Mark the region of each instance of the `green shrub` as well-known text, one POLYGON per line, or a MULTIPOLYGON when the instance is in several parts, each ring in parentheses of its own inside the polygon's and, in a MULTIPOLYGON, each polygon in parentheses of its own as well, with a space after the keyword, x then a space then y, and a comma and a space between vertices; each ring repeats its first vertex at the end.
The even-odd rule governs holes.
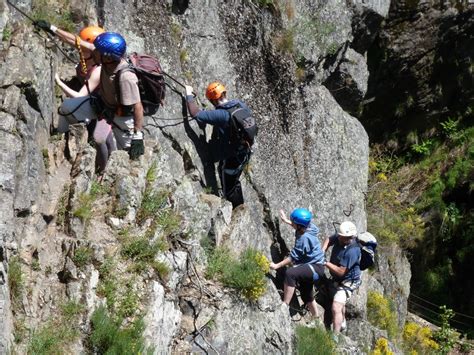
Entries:
POLYGON ((141 224, 142 223, 149 218, 153 217, 158 211, 166 206, 167 199, 169 194, 167 191, 163 190, 157 192, 153 192, 150 188, 146 188, 140 207, 137 213, 137 218, 136 216, 137 223, 141 224))
POLYGON ((118 308, 118 318, 121 319, 131 316, 135 314, 138 308, 140 299, 137 293, 133 288, 132 282, 131 284, 130 282, 125 285, 125 292, 118 308))
POLYGON ((123 328, 120 327, 120 320, 114 319, 102 305, 92 314, 91 319, 92 330, 90 337, 90 342, 94 353, 105 354, 146 354, 151 353, 152 349, 146 349, 142 335, 144 328, 144 324, 142 320, 138 320, 123 328))
POLYGON ((57 205, 56 224, 59 226, 64 226, 67 217, 68 209, 67 204, 68 206, 69 192, 69 186, 65 185, 62 192, 57 205))
POLYGON ((414 351, 420 354, 429 354, 434 352, 439 349, 439 345, 433 340, 433 336, 432 332, 430 328, 421 326, 413 322, 409 322, 405 324, 403 332, 403 346, 406 351, 414 351))
POLYGON ((33 259, 31 262, 31 269, 35 271, 40 271, 41 269, 41 267, 38 259, 34 258, 33 259))
MULTIPOLYGON (((388 340, 384 338, 379 338, 376 342, 374 350, 369 354, 372 355, 394 355, 394 353, 390 350, 388 342, 388 340)), ((413 355, 415 354, 411 354, 409 355, 413 355)))
POLYGON ((80 334, 77 322, 77 318, 84 310, 85 307, 73 301, 69 301, 62 305, 61 306, 61 313, 56 319, 50 320, 43 326, 38 329, 33 331, 28 346, 27 354, 59 354, 68 353, 68 344, 72 342, 79 337, 80 334))
POLYGON ((454 317, 455 313, 450 309, 445 306, 440 306, 440 317, 441 325, 439 329, 435 332, 433 336, 434 340, 438 343, 439 347, 438 352, 444 355, 449 354, 456 344, 459 339, 460 335, 450 326, 450 320, 454 317))
POLYGON ((377 292, 373 291, 369 291, 367 298, 367 317, 370 323, 378 328, 386 330, 388 335, 391 339, 396 337, 398 330, 398 323, 397 316, 393 308, 393 305, 390 300, 386 298, 381 294, 377 292))
POLYGON ((85 311, 85 305, 71 300, 61 305, 61 312, 63 319, 67 322, 76 319, 81 313, 85 311))
POLYGON ((109 310, 115 310, 116 302, 117 304, 119 283, 115 273, 116 265, 114 261, 111 257, 107 257, 104 262, 99 269, 99 282, 97 290, 97 294, 102 297, 106 297, 106 303, 109 310))
POLYGON ((109 194, 111 189, 110 190, 110 185, 106 184, 102 184, 96 181, 93 181, 90 188, 90 195, 94 198, 104 195, 109 194))
POLYGON ((3 29, 2 34, 2 41, 8 42, 11 38, 13 32, 11 27, 7 24, 3 29))
POLYGON ((20 258, 18 256, 14 256, 9 259, 8 266, 8 284, 13 305, 17 305, 23 293, 24 289, 24 279, 22 271, 21 266, 20 258))
POLYGON ((135 237, 126 236, 121 238, 122 246, 121 255, 132 262, 130 269, 136 273, 140 273, 144 271, 148 268, 154 266, 156 254, 165 250, 166 244, 161 238, 154 241, 151 241, 147 234, 143 236, 135 237))
POLYGON ((454 141, 458 139, 462 136, 459 131, 459 120, 454 120, 450 117, 445 121, 440 123, 441 127, 442 127, 442 131, 446 138, 447 138, 454 141))
POLYGON ((157 225, 161 227, 165 236, 171 235, 179 231, 181 223, 181 216, 172 209, 168 208, 163 210, 159 211, 155 221, 157 225))
POLYGON ((49 168, 49 152, 47 148, 43 149, 42 150, 42 154, 44 166, 47 171, 49 168))
POLYGON ((157 164, 156 161, 154 161, 148 170, 146 176, 146 181, 148 185, 153 183, 156 179, 157 164))
POLYGON ((157 274, 162 280, 166 280, 167 279, 170 272, 169 266, 166 263, 158 261, 154 261, 152 264, 152 267, 157 274))
POLYGON ((71 12, 69 10, 69 0, 62 0, 62 6, 56 6, 52 4, 47 0, 32 0, 32 10, 31 17, 36 20, 45 20, 55 25, 59 28, 73 33, 75 32, 75 25, 73 21, 71 12))
POLYGON ((208 279, 214 279, 222 275, 223 271, 229 263, 229 262, 234 260, 231 254, 229 249, 225 248, 217 248, 211 251, 208 257, 208 263, 205 274, 208 279))
POLYGON ((92 212, 93 204, 95 197, 94 195, 85 193, 80 193, 78 201, 79 207, 73 211, 73 216, 77 217, 82 220, 81 221, 85 223, 89 221, 92 216, 92 212))
POLYGON ((331 338, 330 334, 322 327, 312 328, 301 326, 296 326, 296 351, 298 355, 311 355, 315 354, 322 355, 331 355, 336 354, 336 349, 334 341, 331 338))
POLYGON ((250 300, 256 300, 265 293, 266 287, 266 279, 265 275, 269 270, 269 263, 266 257, 257 251, 250 248, 246 249, 241 255, 239 260, 234 259, 228 250, 219 248, 214 251, 209 259, 206 275, 212 278, 217 277, 225 286, 233 288, 241 292, 243 296, 250 300))
POLYGON ((411 150, 415 153, 426 156, 430 154, 434 145, 434 141, 431 139, 426 139, 428 140, 424 140, 419 144, 414 144, 411 146, 411 150))
POLYGON ((90 248, 86 246, 81 246, 76 248, 74 254, 72 258, 72 260, 74 263, 78 268, 82 268, 87 265, 91 263, 93 258, 93 250, 90 248))

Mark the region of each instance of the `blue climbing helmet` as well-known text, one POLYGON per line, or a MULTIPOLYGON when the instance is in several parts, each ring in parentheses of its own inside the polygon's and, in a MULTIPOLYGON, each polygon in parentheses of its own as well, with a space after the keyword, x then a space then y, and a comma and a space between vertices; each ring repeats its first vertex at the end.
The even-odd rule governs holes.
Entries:
POLYGON ((115 60, 119 61, 124 55, 126 51, 126 42, 124 38, 120 34, 113 32, 104 32, 96 37, 93 43, 95 47, 101 55, 111 57, 115 60))
POLYGON ((290 220, 295 224, 300 225, 307 228, 311 221, 312 217, 312 213, 308 210, 304 208, 298 208, 294 210, 293 210, 290 216, 290 220))

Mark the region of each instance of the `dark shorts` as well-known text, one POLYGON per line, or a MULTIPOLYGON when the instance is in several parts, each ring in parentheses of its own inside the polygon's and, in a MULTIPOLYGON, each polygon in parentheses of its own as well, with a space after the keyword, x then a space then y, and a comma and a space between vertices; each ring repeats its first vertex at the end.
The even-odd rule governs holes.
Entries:
MULTIPOLYGON (((290 268, 286 270, 285 283, 289 286, 294 287, 298 287, 302 299, 304 303, 308 303, 314 301, 314 289, 313 272, 308 264, 302 264, 290 268)), ((324 275, 324 269, 323 265, 319 264, 311 264, 316 272, 321 276, 324 275)))

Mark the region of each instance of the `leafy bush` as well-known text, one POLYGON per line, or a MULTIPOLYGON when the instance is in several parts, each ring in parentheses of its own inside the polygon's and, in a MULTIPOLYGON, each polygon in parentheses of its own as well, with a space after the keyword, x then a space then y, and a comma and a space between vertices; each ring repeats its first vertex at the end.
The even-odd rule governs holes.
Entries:
POLYGON ((372 190, 368 195, 367 201, 368 217, 368 229, 378 237, 380 241, 387 243, 396 243, 404 247, 412 247, 423 237, 424 229, 424 223, 422 219, 415 208, 407 204, 401 202, 400 195, 396 188, 396 183, 390 180, 386 181, 379 181, 378 184, 373 186, 372 190))
POLYGON ((152 242, 147 235, 137 237, 123 236, 120 239, 122 243, 121 255, 133 262, 131 267, 132 271, 139 273, 143 272, 146 268, 155 266, 155 257, 158 252, 165 250, 166 244, 162 239, 158 239, 152 242))
POLYGON ((7 23, 3 29, 2 34, 2 41, 6 41, 7 42, 9 41, 11 37, 13 32, 11 27, 10 27, 7 23))
POLYGON ((241 292, 243 296, 250 300, 256 300, 265 293, 266 287, 266 280, 265 275, 269 270, 269 262, 265 256, 259 252, 250 248, 246 249, 241 255, 239 260, 234 259, 228 250, 218 248, 212 254, 210 258, 206 274, 209 277, 217 277, 225 286, 233 288, 241 292))
POLYGON ((144 194, 141 205, 137 213, 136 219, 139 224, 143 223, 147 219, 153 217, 158 211, 166 206, 167 199, 169 194, 167 191, 163 190, 157 192, 153 192, 150 188, 147 187, 144 194))
POLYGON ((440 123, 443 133, 446 137, 447 138, 451 140, 455 140, 459 138, 459 120, 454 120, 450 117, 445 121, 440 123))
POLYGON ((414 351, 420 354, 427 354, 432 353, 440 347, 433 339, 433 335, 431 329, 427 327, 423 327, 413 322, 409 322, 405 324, 403 332, 403 344, 404 348, 408 351, 414 351))
POLYGON ((23 274, 21 268, 21 263, 19 257, 14 256, 9 259, 8 266, 8 284, 10 292, 12 303, 14 306, 18 304, 23 293, 24 287, 24 283, 23 274))
POLYGON ((208 264, 206 270, 206 277, 210 279, 216 278, 222 274, 224 270, 231 260, 234 260, 231 255, 230 250, 226 248, 217 248, 214 250, 209 252, 208 264))
POLYGON ((61 306, 61 313, 58 318, 49 321, 43 326, 40 329, 33 331, 28 346, 27 353, 36 355, 45 354, 56 354, 67 353, 67 345, 76 339, 80 334, 77 322, 78 317, 84 309, 82 305, 73 301, 69 301, 61 306))
POLYGON ((69 0, 63 0, 61 6, 56 6, 52 4, 47 0, 32 0, 32 12, 31 16, 36 20, 45 20, 55 25, 59 28, 74 33, 76 27, 73 21, 71 12, 69 10, 69 0))
POLYGON ((397 335, 398 331, 398 327, 397 318, 396 314, 393 308, 393 304, 386 298, 381 294, 377 292, 373 291, 369 291, 367 298, 367 313, 369 322, 373 325, 381 329, 386 330, 389 337, 393 338, 397 335))
POLYGON ((296 350, 298 355, 310 355, 314 354, 323 355, 332 355, 336 353, 335 344, 330 335, 325 329, 320 327, 312 328, 301 326, 296 326, 296 350))
POLYGON ((120 322, 112 317, 102 305, 92 314, 91 319, 92 331, 90 337, 90 342, 93 349, 94 353, 105 354, 147 354, 153 351, 150 349, 146 349, 142 335, 144 328, 144 324, 141 319, 134 322, 123 328, 120 328, 120 322))
POLYGON ((371 355, 393 355, 394 353, 390 350, 388 342, 388 340, 384 338, 379 338, 376 343, 374 350, 371 353, 371 355))
POLYGON ((95 199, 95 196, 91 194, 85 193, 81 193, 79 196, 78 201, 79 207, 73 211, 73 216, 77 217, 82 220, 81 221, 85 223, 89 221, 92 216, 92 211, 93 203, 95 199))
POLYGON ((181 223, 181 216, 172 209, 168 208, 163 210, 159 211, 155 221, 157 225, 161 227, 165 236, 171 235, 175 233, 179 230, 181 223))
POLYGON ((434 145, 434 141, 432 139, 428 139, 423 141, 419 144, 417 143, 411 146, 411 150, 415 153, 419 154, 420 155, 425 155, 425 156, 430 154, 434 145))
POLYGON ((93 254, 93 250, 90 248, 86 246, 81 246, 77 248, 76 249, 72 258, 72 260, 74 263, 78 268, 82 268, 92 262, 93 254))
POLYGON ((444 355, 449 354, 451 350, 455 347, 456 343, 459 339, 459 335, 450 325, 450 320, 454 317, 455 313, 450 309, 445 306, 441 306, 440 309, 441 314, 440 315, 441 327, 434 333, 433 337, 435 341, 439 344, 438 352, 444 355))

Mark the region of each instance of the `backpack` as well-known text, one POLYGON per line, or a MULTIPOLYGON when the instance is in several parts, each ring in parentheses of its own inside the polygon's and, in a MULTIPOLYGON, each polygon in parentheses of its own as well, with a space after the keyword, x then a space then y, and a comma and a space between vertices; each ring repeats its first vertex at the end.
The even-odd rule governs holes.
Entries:
POLYGON ((144 111, 144 116, 150 116, 156 113, 160 105, 162 106, 165 95, 166 88, 161 66, 158 60, 152 56, 144 54, 138 54, 134 52, 126 59, 129 63, 129 67, 118 71, 115 80, 117 96, 120 99, 120 91, 119 82, 121 73, 128 71, 133 71, 137 76, 140 96, 144 111))
POLYGON ((241 106, 242 105, 238 104, 226 110, 230 113, 230 143, 233 145, 248 145, 249 147, 253 145, 256 136, 258 132, 258 128, 255 119, 252 115, 250 110, 241 106))
POLYGON ((375 253, 377 245, 376 239, 370 232, 365 232, 358 235, 357 242, 360 246, 361 252, 361 256, 359 264, 361 271, 365 270, 373 266, 375 259, 375 253))

